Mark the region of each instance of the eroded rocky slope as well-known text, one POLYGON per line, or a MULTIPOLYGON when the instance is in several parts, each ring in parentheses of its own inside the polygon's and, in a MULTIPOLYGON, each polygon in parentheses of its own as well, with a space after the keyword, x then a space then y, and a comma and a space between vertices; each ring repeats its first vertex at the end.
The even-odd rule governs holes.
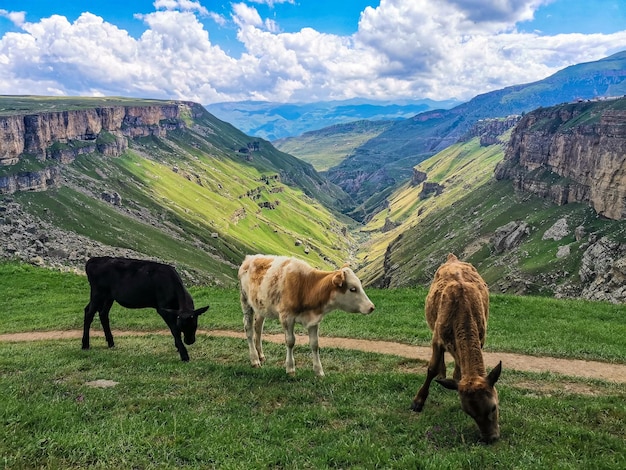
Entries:
POLYGON ((549 199, 559 205, 575 202, 588 203, 599 215, 615 220, 626 219, 626 98, 595 102, 575 103, 537 110, 525 115, 516 128, 509 142, 503 162, 496 168, 495 177, 500 180, 510 179, 517 190, 529 192, 549 199))

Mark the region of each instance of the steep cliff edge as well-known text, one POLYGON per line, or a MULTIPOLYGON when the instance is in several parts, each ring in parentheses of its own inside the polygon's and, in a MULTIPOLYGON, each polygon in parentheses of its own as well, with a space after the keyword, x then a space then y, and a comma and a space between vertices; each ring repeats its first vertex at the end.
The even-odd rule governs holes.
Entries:
POLYGON ((515 188, 541 196, 561 205, 573 202, 587 203, 600 215, 613 220, 622 220, 626 218, 626 98, 611 100, 565 104, 549 108, 541 108, 525 115, 515 129, 506 150, 504 160, 496 167, 495 176, 498 180, 512 179, 515 188))
POLYGON ((190 102, 134 102, 130 104, 113 104, 104 99, 100 102, 95 102, 92 107, 36 112, 12 112, 6 115, 0 114, 0 194, 9 194, 23 190, 42 190, 58 184, 59 165, 70 163, 79 155, 96 152, 113 157, 121 155, 128 147, 128 139, 150 136, 164 137, 167 131, 185 127, 185 119, 199 116, 205 111, 200 105, 190 102))

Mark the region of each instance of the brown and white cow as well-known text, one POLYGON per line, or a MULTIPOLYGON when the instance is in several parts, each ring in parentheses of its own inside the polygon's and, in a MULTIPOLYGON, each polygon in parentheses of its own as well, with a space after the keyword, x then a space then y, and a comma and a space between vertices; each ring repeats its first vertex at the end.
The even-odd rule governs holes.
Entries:
POLYGON ((319 377, 324 375, 319 355, 318 327, 326 313, 337 309, 352 313, 371 314, 375 307, 363 290, 361 282, 348 266, 335 271, 321 271, 313 268, 303 261, 292 257, 263 255, 247 255, 238 272, 240 283, 240 297, 243 313, 244 330, 248 341, 250 362, 253 367, 260 367, 265 360, 262 345, 262 335, 265 318, 278 318, 284 330, 287 349, 285 366, 287 374, 295 374, 293 350, 295 344, 294 323, 301 323, 308 331, 314 371, 319 377))
POLYGON ((413 399, 411 410, 421 412, 428 396, 430 383, 437 376, 437 382, 446 388, 458 391, 463 410, 474 419, 478 426, 483 440, 490 443, 500 437, 498 393, 494 386, 501 373, 501 362, 487 375, 482 353, 486 333, 489 310, 489 294, 487 285, 472 264, 459 261, 455 255, 449 254, 446 262, 440 266, 435 275, 426 300, 425 312, 427 323, 433 332, 432 345, 432 354, 428 367, 426 380, 413 399), (453 356, 455 364, 453 379, 446 379, 446 369, 444 358, 445 350, 453 356))

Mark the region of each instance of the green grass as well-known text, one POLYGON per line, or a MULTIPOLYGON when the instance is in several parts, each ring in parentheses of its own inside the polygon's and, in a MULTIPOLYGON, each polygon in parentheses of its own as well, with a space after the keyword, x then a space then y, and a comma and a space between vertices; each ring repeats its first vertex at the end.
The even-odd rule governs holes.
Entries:
POLYGON ((280 139, 274 143, 278 149, 295 156, 304 161, 312 164, 317 171, 324 171, 338 165, 356 149, 383 132, 392 125, 392 121, 358 121, 345 124, 339 124, 315 131, 307 132, 299 136, 280 139))
POLYGON ((0 115, 33 114, 40 112, 56 112, 90 109, 97 107, 122 106, 158 106, 169 103, 176 103, 173 101, 169 101, 136 98, 114 97, 78 97, 56 96, 16 95, 4 95, 0 97, 0 115))
MULTIPOLYGON (((626 363, 626 322, 622 306, 607 303, 578 300, 559 300, 547 298, 492 294, 486 349, 490 351, 501 351, 626 363)), ((85 277, 70 273, 62 273, 17 263, 1 263, 0 268, 0 298, 4 299, 3 308, 0 312, 0 334, 15 332, 78 329, 82 328, 83 310, 89 299, 89 286, 85 277)), ((395 289, 365 289, 377 308, 373 315, 365 316, 340 312, 334 312, 326 316, 320 328, 321 335, 395 341, 407 344, 430 345, 431 334, 424 317, 425 288, 399 288, 395 289)), ((242 316, 237 288, 191 286, 189 289, 197 306, 210 305, 211 309, 200 318, 200 329, 242 330, 242 316)), ((163 329, 166 325, 153 310, 127 310, 114 303, 111 313, 111 321, 113 329, 130 329, 150 331, 163 329)), ((267 320, 265 332, 282 332, 277 321, 267 320)), ((97 318, 91 328, 101 330, 97 318)))
MULTIPOLYGON (((593 382, 567 382, 594 390, 594 397, 563 391, 560 378, 507 371, 499 381, 502 439, 491 447, 479 444, 476 424, 460 410, 457 395, 434 385, 426 407, 419 415, 408 410, 411 399, 424 379, 423 364, 392 356, 328 349, 322 351, 327 378, 317 380, 310 369, 302 366, 294 379, 286 375, 283 368, 284 346, 267 344, 268 364, 262 369, 249 368, 246 347, 242 340, 199 337, 189 363, 180 363, 171 343, 161 336, 121 339, 113 351, 98 343, 89 351, 80 350, 75 341, 0 344, 0 387, 1 453, 5 468, 341 468, 519 468, 622 468, 626 463, 624 451, 624 387, 593 382), (118 383, 112 388, 93 388, 86 383, 97 380, 110 380, 118 383)), ((303 363, 307 346, 296 347, 296 359, 303 363)))
MULTIPOLYGON (((409 411, 410 402, 424 379, 425 363, 389 355, 327 348, 320 351, 327 376, 321 380, 313 375, 306 340, 296 344, 297 375, 291 378, 284 373, 284 344, 264 343, 268 361, 262 369, 250 369, 245 340, 200 335, 190 348, 191 362, 181 363, 169 335, 150 335, 142 337, 118 337, 115 349, 108 349, 103 338, 93 338, 90 351, 80 350, 80 339, 0 344, 0 453, 4 468, 233 468, 400 468, 448 469, 497 468, 622 469, 626 464, 625 443, 626 395, 623 385, 540 374, 518 372, 505 368, 499 383, 502 439, 490 447, 479 443, 476 424, 461 411, 457 395, 433 384, 427 405, 421 415, 409 411), (113 388, 98 388, 87 384, 98 379, 118 382, 113 388)), ((626 324, 620 306, 601 303, 493 295, 487 349, 626 362, 626 324)), ((80 328, 89 288, 85 277, 6 261, 0 264, 0 299, 0 333, 80 328)), ((369 317, 337 312, 329 314, 321 325, 321 334, 395 340, 415 344, 427 344, 431 339, 422 314, 426 289, 367 290, 378 309, 369 317)), ((197 306, 211 303, 211 309, 200 318, 200 329, 243 329, 237 289, 195 286, 190 289, 197 306)), ((113 329, 162 330, 165 325, 154 311, 131 311, 115 306, 111 315, 113 329)), ((276 321, 267 321, 267 332, 281 331, 276 321)))

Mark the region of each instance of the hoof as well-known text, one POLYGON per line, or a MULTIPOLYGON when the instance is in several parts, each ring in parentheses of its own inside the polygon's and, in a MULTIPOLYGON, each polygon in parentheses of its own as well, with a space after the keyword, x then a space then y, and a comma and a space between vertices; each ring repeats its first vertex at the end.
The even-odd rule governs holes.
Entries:
POLYGON ((423 403, 412 402, 411 406, 411 410, 415 412, 421 412, 423 409, 423 403))
POLYGON ((251 362, 251 367, 254 368, 261 368, 261 362, 253 362, 252 364, 251 362))

